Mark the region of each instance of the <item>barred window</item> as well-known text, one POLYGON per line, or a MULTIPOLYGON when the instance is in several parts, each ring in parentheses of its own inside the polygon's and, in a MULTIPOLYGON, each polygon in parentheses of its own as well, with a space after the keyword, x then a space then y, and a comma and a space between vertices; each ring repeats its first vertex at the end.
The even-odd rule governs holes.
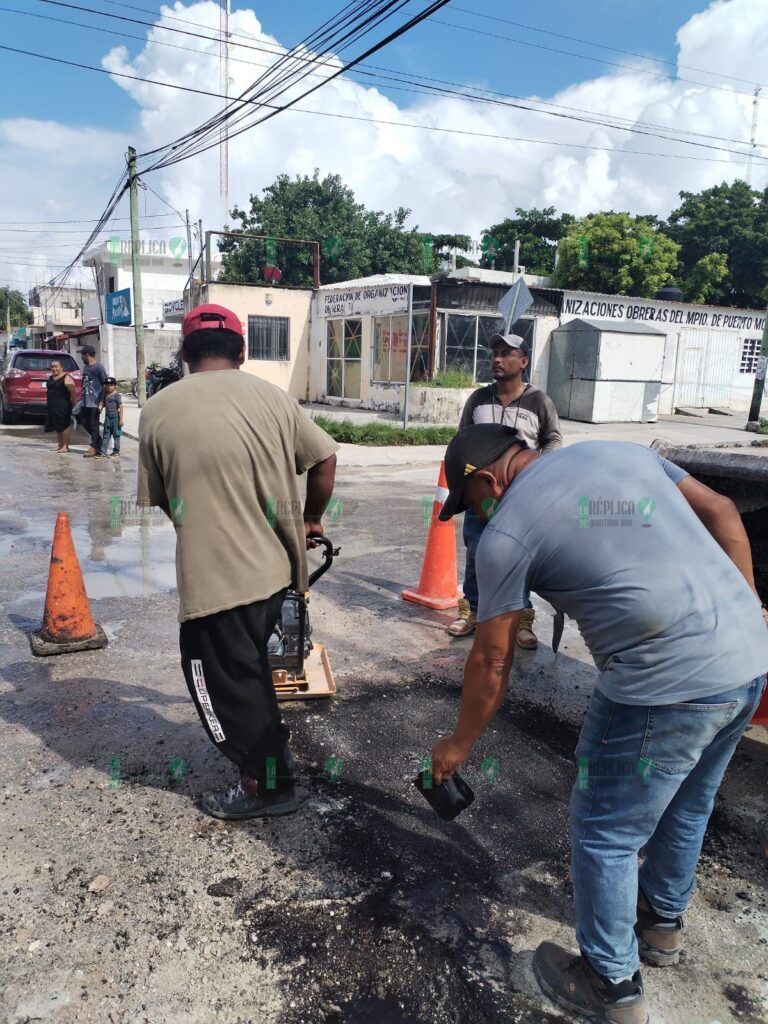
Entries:
POLYGON ((758 361, 761 354, 761 338, 744 338, 739 370, 740 373, 751 374, 757 372, 758 361))
POLYGON ((274 317, 255 315, 248 315, 248 359, 288 361, 290 357, 289 337, 290 329, 290 321, 288 317, 274 317))

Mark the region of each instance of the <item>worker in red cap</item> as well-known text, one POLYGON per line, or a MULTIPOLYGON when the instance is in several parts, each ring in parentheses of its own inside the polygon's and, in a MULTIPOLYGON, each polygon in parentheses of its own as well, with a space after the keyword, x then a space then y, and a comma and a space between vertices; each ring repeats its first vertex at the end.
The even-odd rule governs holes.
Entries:
POLYGON ((138 503, 162 508, 176 526, 181 661, 188 688, 205 728, 215 745, 240 768, 240 781, 227 792, 203 794, 203 809, 218 818, 241 819, 290 813, 297 810, 287 732, 278 709, 266 650, 288 586, 302 593, 308 589, 306 549, 322 531, 321 518, 333 491, 337 444, 301 410, 296 400, 274 385, 240 369, 245 359, 243 327, 235 313, 221 306, 206 303, 186 314, 182 327, 182 356, 190 371, 177 384, 154 395, 142 411, 139 428, 138 503), (306 471, 307 483, 303 513, 274 516, 273 508, 301 509, 297 480, 306 471))

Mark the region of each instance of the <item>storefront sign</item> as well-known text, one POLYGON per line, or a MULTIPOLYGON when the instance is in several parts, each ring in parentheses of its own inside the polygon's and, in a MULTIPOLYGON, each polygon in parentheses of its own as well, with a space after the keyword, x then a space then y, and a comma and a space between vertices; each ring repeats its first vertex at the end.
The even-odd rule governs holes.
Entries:
POLYGON ((180 298, 163 302, 163 315, 166 320, 172 317, 183 317, 185 311, 183 298, 180 298))
POLYGON ((679 303, 648 300, 638 300, 621 296, 596 297, 589 294, 564 293, 562 315, 563 322, 575 317, 586 319, 625 321, 737 330, 741 332, 762 331, 765 325, 765 315, 755 312, 733 310, 728 312, 722 308, 702 306, 686 303, 679 303))
POLYGON ((389 284, 385 285, 345 289, 322 293, 322 312, 325 317, 347 316, 362 314, 376 314, 406 311, 408 307, 409 284, 389 284))
POLYGON ((125 326, 130 325, 132 320, 131 311, 131 291, 129 287, 118 291, 106 293, 106 319, 109 324, 125 326))

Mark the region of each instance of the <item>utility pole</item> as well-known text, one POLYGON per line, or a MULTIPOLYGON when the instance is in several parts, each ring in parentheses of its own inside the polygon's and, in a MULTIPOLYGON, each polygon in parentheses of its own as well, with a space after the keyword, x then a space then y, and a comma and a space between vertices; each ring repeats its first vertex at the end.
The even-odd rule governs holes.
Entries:
POLYGON ((761 353, 758 361, 753 393, 746 429, 753 432, 757 430, 759 422, 765 384, 766 370, 768 363, 768 310, 767 308, 761 343, 761 353))
POLYGON ((139 407, 143 407, 147 399, 144 373, 146 362, 144 340, 143 308, 141 280, 139 223, 138 198, 138 178, 136 164, 136 149, 129 146, 128 153, 128 167, 130 195, 130 213, 132 264, 132 282, 134 314, 134 321, 139 407))
POLYGON ((194 265, 194 258, 192 250, 192 234, 188 208, 185 212, 187 241, 188 261, 188 279, 186 288, 184 294, 184 304, 185 312, 188 312, 191 307, 192 297, 192 289, 193 285, 192 281, 194 265))
POLYGON ((751 185, 753 156, 756 148, 756 137, 758 118, 759 102, 759 98, 762 88, 759 84, 754 88, 753 111, 749 153, 747 161, 746 178, 747 184, 751 185))
MULTIPOLYGON (((229 34, 230 0, 222 0, 220 15, 220 35, 221 77, 222 110, 228 105, 229 87, 229 34)), ((221 229, 223 230, 228 222, 229 216, 228 175, 228 125, 224 120, 220 132, 220 209, 221 229)))

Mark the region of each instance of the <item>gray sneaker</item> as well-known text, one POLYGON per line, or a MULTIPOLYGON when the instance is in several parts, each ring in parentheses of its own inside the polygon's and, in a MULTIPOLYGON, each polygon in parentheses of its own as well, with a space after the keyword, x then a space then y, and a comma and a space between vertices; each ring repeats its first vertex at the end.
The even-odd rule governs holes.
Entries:
POLYGON ((269 792, 264 796, 255 795, 248 791, 241 780, 227 792, 221 793, 206 792, 201 799, 202 808, 210 815, 220 819, 231 820, 241 820, 262 817, 286 815, 293 813, 298 809, 300 802, 292 788, 269 792))
POLYGON ((630 980, 613 983, 599 975, 582 955, 577 955, 554 943, 544 941, 535 951, 533 963, 534 974, 544 993, 560 1007, 570 1012, 607 1024, 649 1024, 650 1019, 643 990, 642 978, 638 970, 630 980))

